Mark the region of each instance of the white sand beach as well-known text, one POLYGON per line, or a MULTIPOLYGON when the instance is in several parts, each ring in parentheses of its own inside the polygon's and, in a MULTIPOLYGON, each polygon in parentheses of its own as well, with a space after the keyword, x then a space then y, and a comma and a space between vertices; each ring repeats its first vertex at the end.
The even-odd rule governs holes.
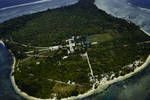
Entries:
MULTIPOLYGON (((123 18, 127 20, 129 20, 140 26, 143 31, 148 35, 150 36, 150 27, 149 22, 150 24, 150 19, 146 16, 150 16, 150 14, 149 10, 143 10, 139 8, 135 8, 130 6, 131 5, 127 3, 126 0, 121 0, 119 3, 118 0, 96 0, 95 3, 95 4, 98 8, 103 10, 107 12, 107 13, 119 18, 123 18)), ((11 18, 12 18, 26 14, 33 13, 46 10, 48 5, 50 9, 51 9, 60 7, 77 3, 79 1, 77 0, 69 0, 68 2, 64 2, 67 0, 62 0, 63 1, 59 2, 60 0, 56 0, 57 2, 46 4, 44 3, 40 5, 35 5, 32 9, 29 5, 22 6, 18 6, 22 8, 20 9, 25 9, 26 7, 26 6, 30 7, 28 9, 21 13, 21 10, 14 8, 12 10, 6 9, 5 10, 0 12, 0 18, 1 16, 0 22, 2 22, 11 18), (38 7, 38 11, 37 9, 38 7), (7 14, 7 18, 6 16, 7 14), (14 16, 11 16, 12 15, 14 16)), ((80 94, 79 96, 75 97, 64 98, 63 100, 69 100, 80 99, 91 95, 95 93, 98 93, 103 91, 110 86, 110 85, 120 81, 122 81, 126 79, 131 77, 141 71, 145 68, 150 64, 150 55, 149 55, 143 65, 142 65, 134 70, 134 72, 129 73, 123 76, 120 76, 109 81, 105 81, 104 83, 100 84, 99 85, 97 89, 92 89, 87 92, 88 93, 80 94)), ((16 93, 25 98, 29 100, 52 100, 50 99, 43 99, 37 98, 30 96, 24 92, 19 89, 15 82, 15 79, 13 75, 15 67, 16 61, 15 56, 11 53, 13 58, 13 62, 12 69, 10 76, 11 81, 14 89, 16 93)), ((4 45, 3 41, 0 40, 0 43, 4 45)))
POLYGON ((107 13, 118 18, 120 18, 124 19, 128 21, 130 21, 141 27, 142 30, 150 36, 150 17, 149 19, 150 14, 150 10, 148 9, 132 6, 128 1, 129 0, 118 0, 120 1, 116 0, 95 0, 95 4, 99 9, 103 10, 107 13))
MULTIPOLYGON (((97 89, 92 89, 87 92, 88 93, 81 94, 75 97, 76 96, 62 99, 63 100, 71 100, 80 99, 91 95, 95 93, 99 93, 103 91, 110 86, 110 85, 120 81, 122 81, 126 79, 131 77, 141 71, 145 68, 150 64, 150 55, 149 55, 144 63, 145 64, 143 64, 139 67, 137 67, 134 71, 134 72, 129 73, 123 76, 118 76, 120 77, 115 78, 112 80, 106 81, 100 84, 99 85, 97 89)), ((14 72, 16 61, 15 57, 11 52, 14 61, 12 62, 14 62, 12 66, 12 70, 10 76, 11 81, 14 88, 15 92, 26 99, 31 100, 55 100, 55 98, 51 99, 44 99, 38 98, 31 96, 30 96, 26 93, 20 90, 17 85, 16 85, 14 76, 12 75, 14 72)))

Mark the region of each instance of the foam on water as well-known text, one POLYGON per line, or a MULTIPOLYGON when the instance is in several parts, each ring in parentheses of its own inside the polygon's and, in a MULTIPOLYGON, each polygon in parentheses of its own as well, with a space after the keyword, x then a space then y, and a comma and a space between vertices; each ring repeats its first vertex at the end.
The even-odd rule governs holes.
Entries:
POLYGON ((129 0, 118 0, 120 1, 116 0, 95 0, 95 3, 98 8, 103 10, 107 12, 107 13, 119 18, 122 18, 132 22, 141 27, 142 31, 143 30, 150 36, 150 10, 146 9, 145 9, 131 5, 132 4, 127 1, 129 0))
POLYGON ((41 0, 0 0, 0 8, 3 8, 12 6, 22 4, 34 2, 39 1, 41 0))
POLYGON ((9 75, 10 77, 10 75, 12 63, 12 58, 10 54, 2 41, 0 41, 0 100, 23 100, 22 97, 21 97, 15 93, 15 92, 12 86, 10 79, 9 75))
POLYGON ((43 2, 52 1, 50 0, 41 0, 39 1, 32 2, 28 3, 25 3, 17 5, 6 7, 0 9, 0 11, 8 9, 16 8, 20 7, 25 6, 36 4, 43 3, 43 2))
POLYGON ((48 9, 53 9, 65 6, 72 5, 78 2, 80 0, 43 0, 35 2, 24 4, 19 5, 8 7, 2 8, 0 11, 0 23, 13 18, 20 16, 34 13, 47 10, 48 9))
MULTIPOLYGON (((136 7, 132 7, 128 2, 125 2, 128 0, 96 0, 96 5, 101 9, 105 10, 106 12, 111 14, 117 17, 124 18, 128 20, 130 20, 139 25, 146 31, 150 33, 150 18, 149 20, 150 15, 150 11, 146 9, 136 7)), ((2 22, 11 18, 12 18, 26 14, 32 13, 45 10, 48 8, 55 8, 67 5, 76 3, 79 0, 53 0, 50 2, 45 1, 47 2, 26 5, 15 7, 10 8, 12 9, 5 9, 0 11, 0 22, 2 22)), ((14 99, 15 100, 23 100, 17 95, 16 95, 11 85, 11 83, 9 79, 9 74, 7 74, 8 76, 6 77, 4 77, 0 76, 0 99, 6 99, 10 98, 12 100, 13 97, 14 99)), ((8 63, 11 62, 10 54, 8 57, 8 52, 1 44, 0 46, 0 64, 1 72, 5 73, 5 71, 1 68, 5 68, 5 70, 10 70, 11 64, 8 63), (4 63, 2 65, 2 62, 6 62, 4 63), (6 61, 1 61, 4 60, 6 61)), ((123 87, 124 88, 121 88, 121 92, 119 89, 119 93, 128 93, 129 95, 130 87, 126 85, 129 83, 123 83, 123 87), (124 91, 122 90, 127 90, 127 91, 128 92, 124 91), (125 88, 128 88, 126 89, 123 89, 125 88)), ((114 90, 116 90, 111 88, 112 90, 109 89, 105 92, 106 98, 102 98, 103 100, 106 99, 108 100, 109 98, 110 97, 115 97, 111 94, 115 92, 117 94, 114 90), (109 92, 111 96, 108 96, 109 94, 109 92)), ((144 75, 142 74, 140 78, 138 75, 136 79, 138 79, 140 83, 145 84, 140 87, 146 86, 145 85, 146 82, 149 83, 149 81, 143 82, 145 80, 149 80, 149 78, 145 77, 143 81, 141 78, 141 82, 139 79, 144 75)), ((120 94, 119 97, 127 97, 127 95, 120 94)), ((94 100, 98 100, 102 97, 97 96, 99 97, 96 99, 96 98, 94 95, 94 100)), ((116 87, 120 88, 119 86, 116 86, 119 84, 114 84, 116 85, 112 87, 116 87)), ((133 80, 134 83, 135 81, 135 79, 130 79, 128 80, 133 80)), ((143 73, 146 75, 145 70, 143 73)), ((133 92, 136 93, 137 90, 133 92)), ((149 73, 149 69, 147 73, 149 73)), ((132 88, 133 88, 132 84, 131 87, 132 88)), ((138 84, 137 87, 139 87, 138 84)), ((131 92, 130 92, 131 94, 133 93, 131 92)), ((136 90, 136 85, 135 88, 136 90)), ((88 100, 87 98, 86 100, 88 100)), ((91 100, 90 98, 89 100, 91 100)), ((149 88, 149 85, 148 86, 149 88)), ((118 98, 118 95, 117 96, 118 98)))
POLYGON ((150 0, 128 0, 128 2, 129 2, 134 6, 145 8, 150 9, 150 0))

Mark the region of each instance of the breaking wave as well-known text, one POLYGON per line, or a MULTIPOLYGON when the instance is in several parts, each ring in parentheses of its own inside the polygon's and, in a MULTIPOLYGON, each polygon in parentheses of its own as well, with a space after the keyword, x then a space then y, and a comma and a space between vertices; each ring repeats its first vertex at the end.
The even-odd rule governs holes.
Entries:
POLYGON ((49 1, 52 1, 50 0, 42 0, 34 2, 33 2, 22 4, 12 6, 1 8, 0 11, 3 10, 15 8, 25 6, 30 5, 37 4, 49 1))
POLYGON ((129 4, 128 0, 118 0, 120 1, 116 0, 95 0, 95 4, 98 8, 103 10, 107 12, 107 13, 119 18, 123 18, 124 19, 132 22, 141 27, 141 30, 144 30, 145 33, 150 36, 150 10, 148 9, 138 7, 134 6, 130 3, 129 4))

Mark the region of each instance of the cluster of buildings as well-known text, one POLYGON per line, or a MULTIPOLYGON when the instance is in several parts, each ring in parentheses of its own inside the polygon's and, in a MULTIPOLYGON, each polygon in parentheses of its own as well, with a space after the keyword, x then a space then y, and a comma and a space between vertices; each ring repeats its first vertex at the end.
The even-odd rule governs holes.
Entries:
POLYGON ((61 45, 49 47, 49 50, 53 51, 58 50, 64 48, 67 50, 68 55, 73 53, 78 50, 78 51, 82 50, 86 50, 88 46, 89 47, 90 46, 90 42, 87 41, 85 37, 79 36, 72 36, 72 37, 66 40, 65 41, 65 45, 61 45))

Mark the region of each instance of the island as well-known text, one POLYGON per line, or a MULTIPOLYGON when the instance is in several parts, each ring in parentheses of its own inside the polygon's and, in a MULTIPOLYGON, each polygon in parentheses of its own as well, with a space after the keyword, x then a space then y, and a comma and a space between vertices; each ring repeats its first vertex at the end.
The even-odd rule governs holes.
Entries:
POLYGON ((15 82, 19 89, 27 94, 36 98, 49 99, 47 98, 53 99, 51 98, 59 99, 66 98, 83 94, 89 91, 97 89, 101 84, 105 84, 105 82, 132 72, 143 64, 150 53, 150 37, 145 34, 139 27, 132 23, 112 16, 107 14, 103 11, 97 8, 94 4, 94 0, 80 0, 77 4, 54 9, 49 9, 46 11, 28 15, 26 15, 6 21, 0 24, 0 39, 4 41, 7 48, 11 50, 12 54, 14 54, 16 61, 13 73, 10 74, 15 78, 15 82))

